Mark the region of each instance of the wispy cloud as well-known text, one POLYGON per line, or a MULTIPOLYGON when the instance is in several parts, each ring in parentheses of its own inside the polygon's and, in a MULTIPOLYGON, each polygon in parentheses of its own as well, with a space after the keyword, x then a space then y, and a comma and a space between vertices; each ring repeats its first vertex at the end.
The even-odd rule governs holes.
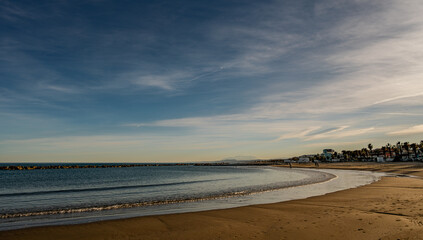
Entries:
POLYGON ((19 6, 18 6, 11 1, 10 1, 5 0, 0 2, 0 18, 13 22, 21 19, 34 18, 34 15, 30 12, 19 6))
POLYGON ((217 136, 212 135, 199 137, 193 137, 192 135, 182 136, 163 136, 145 135, 102 135, 80 136, 53 137, 45 138, 37 138, 17 140, 4 140, 0 141, 0 147, 4 147, 5 151, 0 156, 12 153, 20 153, 22 148, 35 153, 45 153, 58 151, 65 153, 78 151, 82 153, 88 153, 105 151, 108 152, 134 154, 147 154, 174 151, 216 150, 221 149, 229 149, 258 143, 250 140, 243 140, 235 141, 217 136))
POLYGON ((396 131, 390 132, 387 134, 392 135, 410 135, 419 134, 423 133, 423 125, 417 125, 407 128, 396 131))
POLYGON ((369 128, 344 130, 350 128, 347 126, 343 126, 334 128, 326 129, 322 129, 318 127, 307 129, 303 131, 297 132, 293 132, 282 135, 278 138, 273 141, 285 140, 295 138, 300 139, 303 141, 310 141, 324 139, 340 139, 365 134, 375 130, 374 127, 369 128))
POLYGON ((284 140, 295 138, 303 138, 308 135, 312 132, 318 129, 320 129, 320 127, 314 127, 298 132, 292 132, 284 134, 277 138, 278 139, 272 140, 275 142, 279 141, 284 140))
POLYGON ((351 141, 343 141, 329 142, 325 142, 309 143, 304 145, 303 147, 312 148, 316 148, 320 150, 326 148, 330 147, 333 148, 338 147, 336 148, 342 147, 346 147, 348 150, 348 147, 353 147, 352 149, 356 148, 360 148, 356 146, 360 146, 365 147, 369 140, 367 139, 363 139, 365 140, 351 141))
MULTIPOLYGON (((12 1, 0 2, 1 18, 7 29, 21 29, 4 33, 0 38, 0 66, 2 82, 0 88, 0 114, 22 113, 42 115, 46 122, 54 118, 59 118, 79 135, 84 135, 87 129, 93 130, 90 137, 60 137, 49 139, 39 139, 28 132, 27 137, 31 142, 2 142, 3 146, 33 146, 34 152, 38 145, 52 152, 55 148, 70 151, 75 148, 88 151, 88 146, 102 150, 128 147, 138 154, 136 147, 181 151, 212 149, 217 152, 224 149, 224 156, 255 154, 244 152, 256 147, 270 152, 285 151, 302 151, 301 147, 312 148, 327 144, 354 145, 359 137, 367 140, 385 137, 421 133, 420 117, 423 107, 423 17, 423 6, 419 0, 401 1, 373 1, 323 0, 318 2, 284 1, 247 2, 235 8, 219 6, 200 18, 185 13, 192 11, 190 3, 177 11, 167 11, 166 7, 133 2, 121 7, 132 10, 124 18, 118 13, 105 11, 94 18, 82 14, 75 17, 72 11, 84 7, 73 3, 49 4, 60 14, 49 16, 50 25, 40 18, 41 7, 21 5, 12 1), (72 114, 57 111, 60 107, 72 109, 72 114), (116 133, 107 136, 101 135, 103 131, 116 133), (29 35, 23 29, 35 29, 29 35), (124 136, 128 132, 142 136, 124 136), (408 123, 416 126, 403 129, 408 123), (98 121, 102 121, 105 126, 98 127, 98 121)), ((29 117, 24 126, 32 126, 29 117)), ((210 4, 197 3, 206 9, 210 4)), ((90 2, 93 9, 101 6, 90 2)))
POLYGON ((423 116, 423 113, 416 113, 400 112, 382 112, 377 114, 390 115, 408 116, 423 116))
POLYGON ((156 87, 160 89, 167 90, 173 90, 175 89, 175 85, 180 78, 181 77, 173 76, 147 76, 143 77, 140 77, 132 82, 136 85, 147 87, 156 87))
MULTIPOLYGON (((317 80, 305 85, 298 84, 288 92, 276 84, 272 85, 275 91, 267 89, 269 93, 253 108, 255 112, 264 116, 275 117, 285 116, 294 114, 302 116, 330 115, 336 118, 341 114, 350 113, 363 110, 376 104, 389 103, 391 108, 393 104, 397 104, 396 100, 403 100, 401 104, 422 105, 411 98, 422 98, 423 82, 419 80, 423 77, 421 56, 423 47, 423 34, 418 26, 423 26, 423 22, 417 9, 421 10, 421 6, 415 1, 411 1, 410 5, 404 5, 397 1, 389 1, 368 7, 374 14, 367 14, 366 10, 359 14, 348 16, 337 23, 323 30, 328 34, 322 41, 334 42, 329 46, 322 47, 319 51, 311 53, 303 53, 304 60, 300 66, 309 70, 318 67, 332 74, 325 80, 317 80)), ((322 43, 317 40, 314 44, 318 45, 322 43)))
POLYGON ((49 90, 55 91, 63 93, 74 94, 81 93, 81 89, 80 89, 73 87, 64 86, 52 85, 47 85, 42 88, 49 90))
POLYGON ((205 81, 209 80, 216 74, 222 71, 225 68, 222 66, 218 66, 216 67, 210 67, 206 69, 202 69, 190 70, 183 71, 179 70, 174 72, 157 74, 148 74, 141 72, 136 72, 138 71, 123 74, 118 78, 124 79, 128 79, 129 83, 142 88, 157 88, 166 91, 181 91, 185 90, 190 87, 194 84, 205 81))
POLYGON ((386 99, 375 102, 374 104, 380 104, 384 103, 398 100, 403 99, 417 97, 423 96, 423 92, 420 92, 420 93, 404 95, 403 96, 399 96, 386 99))
POLYGON ((357 129, 348 130, 346 131, 342 131, 346 128, 341 128, 324 134, 320 134, 309 137, 305 139, 307 141, 319 139, 323 139, 327 138, 334 139, 340 139, 348 137, 366 134, 375 130, 374 126, 369 128, 357 129))
POLYGON ((343 131, 345 129, 349 127, 347 126, 339 126, 341 127, 337 127, 328 129, 321 130, 317 132, 311 133, 307 135, 306 136, 305 140, 307 141, 319 139, 331 137, 335 136, 334 135, 334 133, 338 133, 343 131))

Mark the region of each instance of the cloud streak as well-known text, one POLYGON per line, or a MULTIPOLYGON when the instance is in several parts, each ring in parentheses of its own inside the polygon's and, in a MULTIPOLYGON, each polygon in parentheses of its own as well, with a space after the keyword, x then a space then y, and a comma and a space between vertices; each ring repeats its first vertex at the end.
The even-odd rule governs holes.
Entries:
POLYGON ((423 92, 420 93, 412 94, 400 96, 395 97, 382 100, 374 103, 376 106, 376 104, 380 104, 393 101, 409 98, 411 98, 423 96, 423 92))
POLYGON ((423 124, 421 125, 417 125, 407 128, 401 130, 395 131, 388 133, 390 135, 410 135, 419 134, 423 133, 423 124))

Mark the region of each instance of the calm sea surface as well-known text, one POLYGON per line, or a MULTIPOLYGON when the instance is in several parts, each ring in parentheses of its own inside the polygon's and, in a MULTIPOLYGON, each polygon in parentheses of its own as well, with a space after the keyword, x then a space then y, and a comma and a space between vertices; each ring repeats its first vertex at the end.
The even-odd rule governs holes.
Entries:
MULTIPOLYGON (((190 211, 201 210, 208 201, 219 199, 235 199, 239 196, 245 196, 266 191, 327 181, 335 176, 326 172, 311 171, 265 167, 236 167, 214 166, 147 166, 145 167, 111 168, 55 169, 12 171, 0 171, 0 230, 32 226, 49 224, 65 219, 72 222, 99 220, 99 216, 121 215, 121 217, 129 216, 135 211, 146 211, 143 215, 149 215, 154 214, 155 209, 166 208, 170 212, 176 209, 186 208, 190 211)), ((215 206, 211 208, 220 208, 215 206)))

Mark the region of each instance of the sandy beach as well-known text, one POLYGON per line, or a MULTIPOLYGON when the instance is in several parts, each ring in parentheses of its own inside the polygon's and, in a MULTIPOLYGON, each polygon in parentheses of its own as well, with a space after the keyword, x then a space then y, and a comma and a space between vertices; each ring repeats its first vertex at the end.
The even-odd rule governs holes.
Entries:
MULTIPOLYGON (((340 163, 338 164, 321 164, 320 168, 368 170, 413 175, 417 178, 403 177, 384 177, 381 181, 361 187, 304 199, 272 204, 258 205, 229 209, 145 217, 106 221, 75 225, 40 227, 0 232, 0 239, 147 239, 423 239, 423 178, 423 165, 407 163, 382 164, 370 163, 340 163)), ((294 167, 315 167, 311 165, 294 165, 294 167)))

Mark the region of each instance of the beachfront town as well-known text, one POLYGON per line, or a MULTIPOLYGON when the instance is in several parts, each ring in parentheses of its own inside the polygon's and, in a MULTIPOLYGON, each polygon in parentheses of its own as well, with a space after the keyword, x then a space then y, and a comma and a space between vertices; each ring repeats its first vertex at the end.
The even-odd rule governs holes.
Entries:
POLYGON ((380 163, 389 162, 423 162, 423 139, 420 143, 398 142, 394 144, 389 143, 376 149, 371 143, 361 149, 357 150, 343 150, 338 152, 333 149, 323 149, 322 153, 302 155, 300 156, 282 159, 283 158, 263 160, 265 159, 247 160, 226 159, 221 161, 211 162, 183 163, 145 163, 123 164, 110 163, 100 164, 63 164, 41 165, 10 165, 0 166, 0 170, 25 170, 48 169, 88 168, 117 168, 134 167, 157 166, 193 165, 196 166, 219 166, 270 165, 282 165, 292 163, 297 163, 301 164, 314 162, 316 164, 320 162, 332 163, 341 162, 376 162, 380 163))
POLYGON ((389 143, 376 149, 370 142, 365 148, 357 150, 343 150, 338 152, 333 149, 323 149, 322 153, 318 154, 309 154, 283 160, 286 162, 308 163, 309 162, 349 162, 353 161, 364 162, 395 162, 418 161, 423 161, 423 139, 420 143, 398 142, 394 145, 389 143))

